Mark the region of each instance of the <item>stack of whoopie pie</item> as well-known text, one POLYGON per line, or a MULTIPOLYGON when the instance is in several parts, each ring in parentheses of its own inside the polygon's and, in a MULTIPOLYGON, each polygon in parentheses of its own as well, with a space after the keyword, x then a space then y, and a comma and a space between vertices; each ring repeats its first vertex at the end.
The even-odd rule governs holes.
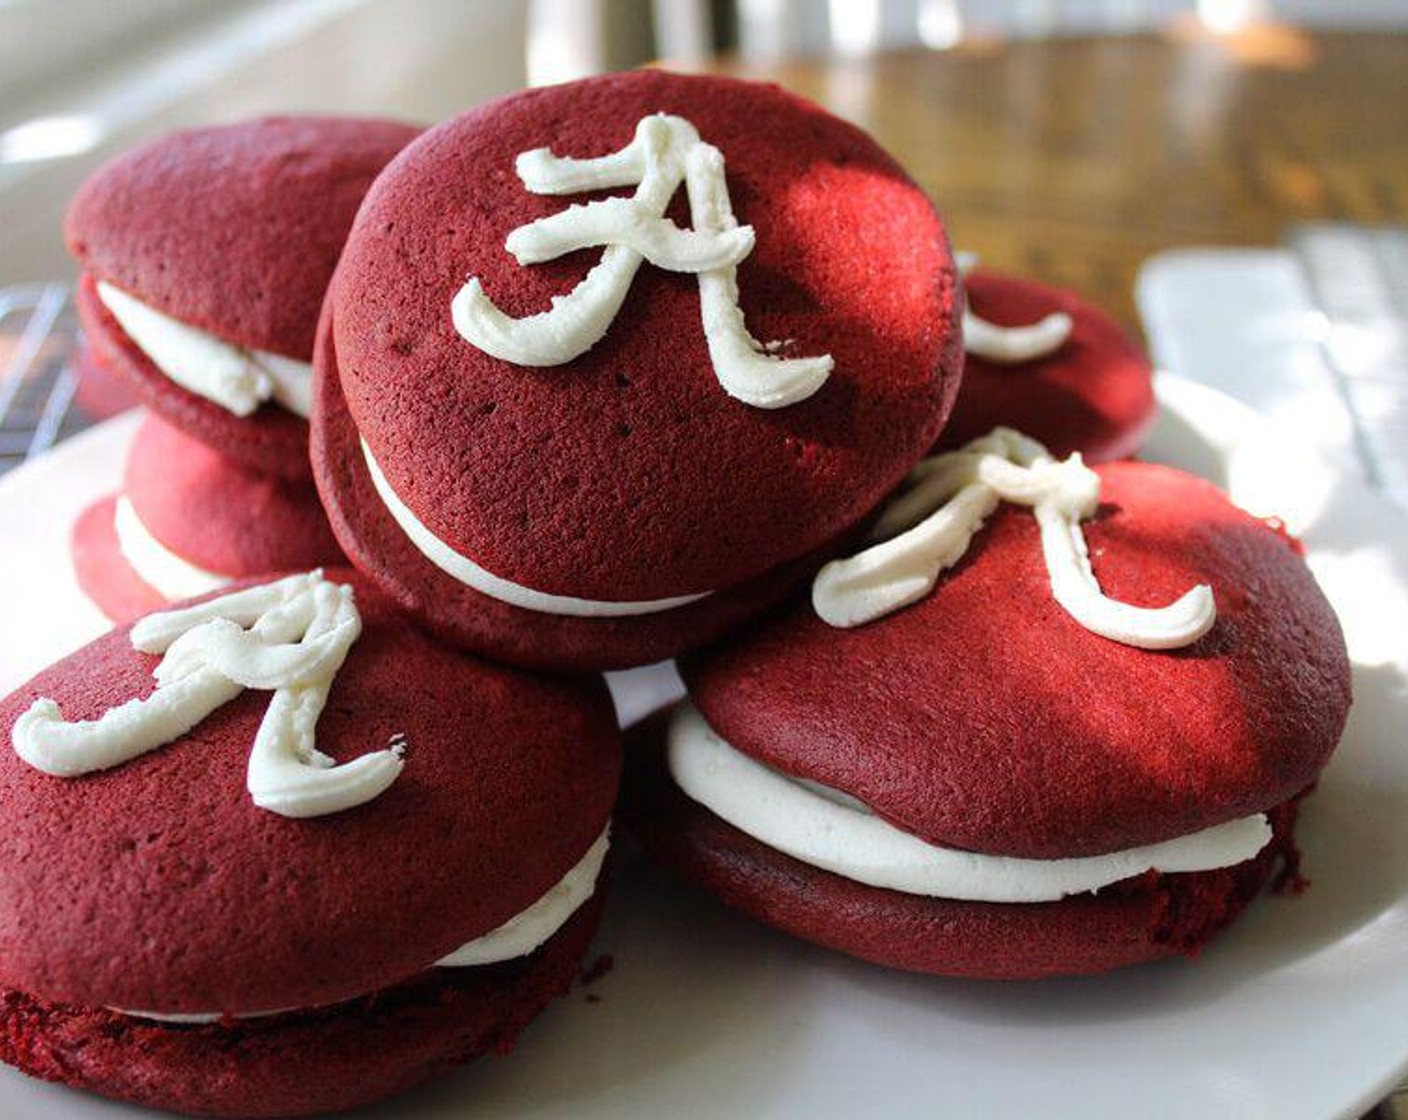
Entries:
POLYGON ((1348 663, 1337 623, 1292 541, 1188 474, 1130 461, 1154 413, 1150 365, 1114 323, 1072 294, 959 265, 935 208, 890 156, 858 129, 774 86, 648 70, 514 94, 421 133, 382 122, 281 119, 177 135, 110 164, 84 187, 69 219, 89 335, 156 413, 137 434, 120 494, 84 514, 73 547, 83 586, 124 625, 0 702, 11 746, 0 768, 0 1057, 30 1073, 114 1097, 205 1115, 290 1115, 369 1103, 482 1053, 500 1053, 573 978, 599 920, 622 743, 600 676, 678 655, 690 697, 635 729, 618 814, 648 854, 750 916, 806 940, 901 970, 1010 979, 1096 972, 1199 949, 1269 881, 1299 882, 1294 817, 1339 739, 1349 702, 1348 663))
POLYGON ((66 238, 82 269, 77 305, 88 342, 103 367, 119 377, 153 413, 133 443, 121 491, 88 509, 73 530, 72 551, 80 586, 111 619, 129 620, 160 604, 248 576, 342 561, 311 482, 307 439, 313 342, 319 308, 355 212, 376 174, 419 130, 394 121, 329 117, 282 117, 176 133, 107 163, 84 183, 68 212, 66 238))

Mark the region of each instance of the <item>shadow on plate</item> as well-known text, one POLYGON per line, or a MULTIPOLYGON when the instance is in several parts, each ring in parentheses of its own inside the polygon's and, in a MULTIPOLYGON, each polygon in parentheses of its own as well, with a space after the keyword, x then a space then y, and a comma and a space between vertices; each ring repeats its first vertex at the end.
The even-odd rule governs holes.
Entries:
MULTIPOLYGON (((710 1089, 679 1074, 682 1064, 710 1070, 733 1069, 747 1083, 718 1088, 722 1097, 747 1100, 764 1113, 775 1096, 784 1092, 789 1051, 805 1049, 808 1004, 814 997, 806 971, 792 967, 793 942, 722 910, 711 898, 685 887, 646 862, 628 841, 622 841, 606 920, 583 966, 589 968, 601 953, 614 958, 610 973, 588 985, 579 984, 532 1025, 507 1059, 483 1060, 398 1100, 397 1116, 422 1120, 477 1117, 660 1115, 661 1102, 678 1099, 683 1084, 689 1096, 708 1101, 710 1089), (758 1039, 767 1038, 767 1066, 757 1063, 758 1039)), ((385 1116, 385 1108, 373 1106, 354 1115, 385 1116)))

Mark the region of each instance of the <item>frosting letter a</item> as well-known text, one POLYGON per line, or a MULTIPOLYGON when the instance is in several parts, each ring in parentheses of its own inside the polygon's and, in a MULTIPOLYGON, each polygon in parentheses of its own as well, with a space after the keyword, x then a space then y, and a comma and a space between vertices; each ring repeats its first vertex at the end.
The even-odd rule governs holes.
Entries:
POLYGON ((688 120, 663 114, 641 119, 631 144, 604 157, 581 160, 557 156, 544 147, 519 155, 516 170, 528 191, 553 196, 634 185, 635 195, 579 204, 511 231, 505 247, 523 265, 545 262, 579 249, 604 247, 602 259, 570 293, 554 298, 550 310, 521 319, 510 318, 489 300, 478 278, 470 278, 451 302, 455 330, 479 349, 514 364, 538 367, 564 364, 586 352, 604 336, 620 310, 641 261, 698 277, 703 327, 716 376, 726 393, 749 405, 773 410, 807 399, 824 384, 834 364, 829 355, 788 360, 768 353, 748 332, 738 302, 736 267, 754 248, 754 229, 737 224, 728 194, 722 153, 704 142, 688 120), (682 181, 686 187, 694 229, 684 231, 663 215, 682 181))
POLYGON ((299 818, 326 815, 370 801, 390 786, 402 769, 401 747, 394 746, 339 764, 314 748, 314 731, 334 678, 362 627, 350 587, 330 582, 316 571, 224 595, 186 608, 150 615, 133 626, 130 639, 137 650, 164 655, 153 671, 157 687, 147 698, 129 700, 92 721, 66 723, 55 701, 40 697, 16 722, 11 733, 14 750, 31 766, 58 777, 73 777, 117 766, 181 737, 246 689, 273 690, 272 699, 253 742, 246 782, 255 804, 281 815, 299 818))
POLYGON ((911 473, 912 487, 884 509, 872 534, 878 542, 853 557, 828 562, 813 580, 812 603, 819 618, 838 629, 859 626, 924 598, 934 587, 940 575, 963 557, 974 535, 1003 500, 1032 508, 1038 525, 1053 599, 1080 625, 1095 634, 1139 649, 1164 650, 1191 645, 1209 631, 1216 621, 1216 606, 1210 586, 1199 584, 1162 609, 1138 607, 1104 596, 1093 571, 1080 522, 1096 513, 1100 494, 1100 477, 1084 465, 1078 453, 1058 462, 1038 441, 1001 426, 960 449, 922 460, 911 473))

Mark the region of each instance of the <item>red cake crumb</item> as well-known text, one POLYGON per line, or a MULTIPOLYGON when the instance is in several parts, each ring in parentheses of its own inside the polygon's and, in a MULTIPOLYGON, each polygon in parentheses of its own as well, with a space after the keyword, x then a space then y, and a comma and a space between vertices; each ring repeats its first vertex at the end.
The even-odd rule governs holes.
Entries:
POLYGON ((600 954, 589 967, 582 972, 580 982, 585 986, 589 986, 595 983, 611 972, 614 967, 614 957, 610 954, 600 954))

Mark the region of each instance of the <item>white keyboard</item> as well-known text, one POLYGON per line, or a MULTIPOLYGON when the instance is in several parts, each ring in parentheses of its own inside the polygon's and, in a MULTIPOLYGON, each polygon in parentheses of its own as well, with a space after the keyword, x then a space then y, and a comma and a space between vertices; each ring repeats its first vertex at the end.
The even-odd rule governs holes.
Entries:
POLYGON ((1176 249, 1151 258, 1140 272, 1136 295, 1157 366, 1215 387, 1270 416, 1404 506, 1408 508, 1408 228, 1320 224, 1293 229, 1284 249, 1176 249))

